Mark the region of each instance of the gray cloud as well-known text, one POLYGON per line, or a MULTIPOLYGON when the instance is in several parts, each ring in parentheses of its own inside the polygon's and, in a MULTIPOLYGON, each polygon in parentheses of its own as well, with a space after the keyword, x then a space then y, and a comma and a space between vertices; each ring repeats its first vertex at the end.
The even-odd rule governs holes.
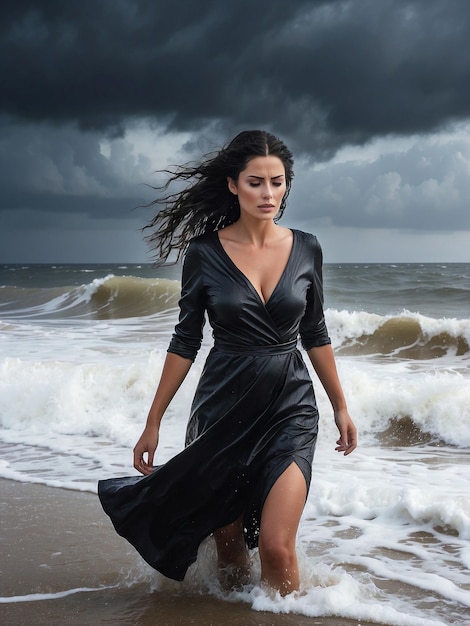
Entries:
MULTIPOLYGON (((226 3, 215 0, 176 3, 169 0, 133 0, 65 2, 61 0, 3 0, 0 9, 0 61, 2 72, 0 101, 0 249, 4 258, 21 258, 21 246, 32 259, 36 250, 40 259, 52 258, 55 239, 62 255, 73 249, 74 260, 85 248, 89 257, 105 258, 105 239, 97 232, 109 229, 110 248, 125 250, 126 228, 137 234, 145 215, 131 210, 152 197, 142 183, 154 183, 152 171, 165 165, 169 151, 179 162, 213 149, 242 128, 263 127, 283 137, 296 154, 296 178, 288 216, 296 224, 336 227, 346 233, 355 228, 407 230, 418 233, 470 229, 465 199, 469 197, 470 160, 467 123, 470 117, 470 1, 461 0, 242 0, 226 3), (369 145, 375 138, 416 137, 412 147, 365 162, 329 160, 345 146, 369 145), (459 126, 466 129, 460 141, 434 142, 432 135, 459 126), (147 145, 133 145, 130 136, 136 127, 147 128, 147 145), (56 238, 60 229, 67 237, 56 238)), ((133 233, 133 247, 141 249, 133 233)))
POLYGON ((227 131, 246 126, 270 126, 308 154, 327 155, 346 142, 363 142, 376 135, 429 131, 470 114, 470 56, 469 52, 470 4, 465 0, 338 0, 310 1, 261 0, 224 3, 211 0, 178 3, 168 0, 122 0, 118 2, 23 1, 2 3, 0 58, 9 59, 3 70, 0 111, 20 119, 53 123, 78 122, 81 127, 121 133, 128 119, 138 117, 165 119, 170 128, 187 129, 216 118, 227 131))
POLYGON ((308 171, 308 165, 293 194, 292 217, 299 220, 307 213, 312 219, 325 221, 329 224, 344 227, 383 228, 395 228, 422 231, 449 231, 470 230, 470 213, 468 209, 468 199, 470 195, 470 142, 458 139, 440 140, 419 138, 408 150, 383 155, 373 162, 350 161, 308 171))
POLYGON ((127 216, 131 209, 144 201, 145 193, 138 183, 143 181, 150 168, 150 160, 142 155, 135 157, 128 142, 117 140, 111 143, 111 153, 106 157, 102 154, 99 134, 92 132, 83 133, 71 126, 51 127, 45 124, 4 124, 0 128, 0 168, 2 183, 2 195, 0 209, 6 210, 19 209, 32 209, 72 213, 77 212, 90 213, 99 217, 110 217, 119 218, 127 216))

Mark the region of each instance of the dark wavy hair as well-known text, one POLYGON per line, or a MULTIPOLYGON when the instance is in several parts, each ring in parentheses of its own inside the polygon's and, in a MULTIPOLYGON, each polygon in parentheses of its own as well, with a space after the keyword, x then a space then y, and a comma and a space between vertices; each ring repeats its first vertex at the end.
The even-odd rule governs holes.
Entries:
POLYGON ((165 263, 172 250, 177 251, 177 261, 185 251, 191 239, 206 232, 218 230, 237 221, 240 215, 240 208, 237 196, 233 195, 228 189, 227 176, 237 181, 240 173, 253 157, 270 155, 277 156, 285 167, 286 191, 275 221, 281 218, 285 208, 293 177, 293 155, 284 143, 271 133, 260 130, 248 130, 240 133, 219 151, 207 154, 201 163, 189 163, 160 171, 170 176, 165 185, 151 188, 161 192, 167 192, 172 184, 190 182, 184 189, 173 193, 164 193, 145 207, 162 206, 143 230, 151 231, 145 238, 154 254, 157 266, 165 263))

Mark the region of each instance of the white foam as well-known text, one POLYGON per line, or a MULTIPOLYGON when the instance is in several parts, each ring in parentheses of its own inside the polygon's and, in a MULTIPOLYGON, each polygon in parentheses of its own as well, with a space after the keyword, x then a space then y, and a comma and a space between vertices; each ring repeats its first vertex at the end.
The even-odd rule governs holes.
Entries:
POLYGON ((0 597, 0 604, 27 602, 35 602, 40 601, 61 599, 62 598, 79 593, 104 591, 102 590, 114 588, 117 586, 102 586, 104 587, 90 588, 84 587, 76 588, 54 593, 40 593, 6 597, 0 597))
MULTIPOLYGON (((470 447, 470 372, 466 375, 458 371, 452 371, 445 366, 442 372, 434 361, 427 369, 411 362, 380 363, 348 357, 338 359, 338 369, 351 414, 355 417, 360 432, 367 442, 386 431, 390 424, 390 420, 409 417, 418 428, 437 439, 459 447, 470 447)), ((331 410, 330 404, 319 382, 315 384, 317 398, 321 414, 330 416, 331 410)), ((315 380, 315 376, 310 367, 311 375, 315 380)))
MULTIPOLYGON (((351 412, 358 426, 361 448, 348 458, 334 452, 337 435, 330 404, 318 381, 315 385, 321 416, 320 431, 314 463, 311 490, 299 532, 303 582, 301 592, 285 599, 274 597, 259 586, 259 565, 255 564, 254 584, 230 599, 247 603, 255 609, 312 616, 338 616, 400 626, 442 626, 445 615, 439 604, 447 603, 459 616, 469 605, 464 576, 470 562, 467 542, 470 537, 470 476, 467 452, 470 445, 470 375, 468 361, 447 357, 420 362, 369 357, 340 357, 338 367, 351 412), (409 417, 422 433, 431 435, 445 444, 380 448, 379 443, 394 419, 409 417), (406 589, 410 589, 413 600, 406 597, 406 589), (405 590, 397 592, 397 582, 405 590)), ((142 429, 159 378, 176 315, 174 310, 153 316, 115 320, 55 320, 8 324, 2 328, 0 346, 0 477, 95 493, 98 479, 132 474, 132 448, 142 429)), ((210 342, 207 332, 201 353, 163 420, 156 463, 163 463, 182 449, 189 408, 210 342)), ((329 312, 330 333, 339 340, 368 332, 384 322, 383 316, 329 312)), ((212 560, 201 561, 181 589, 198 584, 211 593, 219 594, 212 560)), ((142 565, 121 584, 133 584, 143 580, 177 594, 178 584, 163 580, 142 565)), ((448 320, 448 331, 463 336, 465 322, 448 320)), ((420 317, 421 327, 437 333, 434 322, 420 317)))
POLYGON ((92 297, 98 292, 100 288, 113 278, 115 278, 114 274, 109 274, 104 277, 95 279, 91 283, 84 285, 82 285, 81 289, 84 298, 86 302, 91 301, 92 297))
POLYGON ((199 550, 198 561, 190 569, 183 583, 177 583, 149 570, 146 566, 134 569, 130 577, 126 576, 126 585, 145 583, 149 584, 151 590, 175 596, 196 593, 209 593, 221 600, 248 603, 254 610, 279 614, 302 615, 309 617, 331 617, 348 618, 359 621, 367 620, 389 626, 446 626, 439 618, 429 619, 421 609, 414 607, 412 602, 406 598, 398 598, 389 596, 376 585, 371 574, 367 573, 352 575, 341 566, 323 562, 317 558, 308 557, 305 553, 305 544, 301 545, 299 552, 299 562, 301 582, 300 590, 284 597, 260 584, 260 565, 257 551, 251 553, 252 569, 252 581, 240 591, 223 592, 218 584, 216 574, 216 561, 213 543, 210 539, 204 542, 199 550))

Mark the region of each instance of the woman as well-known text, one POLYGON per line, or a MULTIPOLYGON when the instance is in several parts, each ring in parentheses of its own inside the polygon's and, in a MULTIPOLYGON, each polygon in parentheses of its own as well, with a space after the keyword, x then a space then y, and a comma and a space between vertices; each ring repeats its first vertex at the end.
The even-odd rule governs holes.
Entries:
POLYGON ((297 529, 308 492, 319 418, 311 380, 297 346, 298 336, 332 404, 339 433, 336 450, 348 455, 356 448, 356 431, 346 407, 323 315, 321 248, 313 235, 279 226, 276 222, 283 212, 293 177, 293 155, 279 139, 264 131, 243 131, 223 149, 200 164, 177 169, 168 182, 193 181, 187 188, 154 202, 165 204, 149 225, 153 232, 148 238, 164 261, 172 250, 186 251, 183 269, 179 321, 171 340, 161 377, 142 435, 134 448, 134 466, 145 478, 132 477, 100 481, 99 496, 117 531, 129 540, 150 564, 166 576, 182 581, 189 565, 196 560, 198 545, 212 533, 217 547, 219 575, 225 586, 237 586, 249 580, 249 548, 259 547, 262 581, 285 596, 300 587, 295 545, 297 529), (207 359, 193 400, 184 450, 160 468, 153 467, 160 423, 167 407, 186 376, 200 346, 206 312, 213 330, 214 345, 207 359))

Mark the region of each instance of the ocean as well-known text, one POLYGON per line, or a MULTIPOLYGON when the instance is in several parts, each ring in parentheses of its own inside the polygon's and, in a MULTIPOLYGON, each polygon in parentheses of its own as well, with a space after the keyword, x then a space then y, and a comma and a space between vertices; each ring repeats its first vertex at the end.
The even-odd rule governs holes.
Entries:
MULTIPOLYGON (((326 318, 350 412, 359 430, 359 448, 349 458, 334 453, 336 434, 329 402, 312 370, 321 418, 312 484, 298 536, 302 591, 284 600, 266 592, 256 583, 257 555, 253 553, 254 583, 225 600, 215 582, 210 539, 201 548, 199 558, 182 585, 167 581, 135 556, 132 567, 117 574, 117 587, 125 593, 138 588, 182 600, 194 594, 251 607, 251 611, 295 618, 338 618, 351 620, 351 624, 371 623, 398 626, 470 625, 470 264, 325 264, 324 273, 326 318)), ((98 479, 132 474, 132 449, 142 430, 177 317, 180 268, 122 264, 82 265, 0 265, 0 479, 61 490, 95 493, 98 479)), ((156 461, 158 465, 182 450, 190 402, 212 340, 207 324, 203 348, 164 418, 156 461)), ((82 591, 66 585, 59 590, 49 589, 43 599, 82 591)), ((0 598, 2 604, 29 601, 27 592, 0 598)), ((107 580, 97 581, 93 589, 106 588, 107 580)))

